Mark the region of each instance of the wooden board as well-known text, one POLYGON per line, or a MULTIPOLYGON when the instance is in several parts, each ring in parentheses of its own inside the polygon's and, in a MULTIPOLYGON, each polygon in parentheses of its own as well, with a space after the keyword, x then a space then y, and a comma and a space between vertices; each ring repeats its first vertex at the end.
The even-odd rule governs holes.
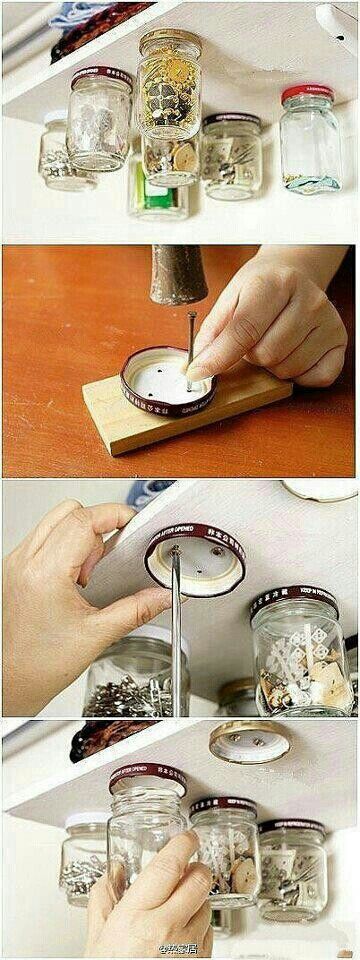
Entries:
POLYGON ((202 427, 290 396, 292 392, 292 385, 287 382, 282 382, 267 372, 243 363, 232 373, 220 378, 215 396, 210 405, 198 414, 184 418, 164 418, 141 411, 130 403, 122 393, 119 376, 112 377, 82 386, 82 391, 85 402, 108 451, 114 456, 202 427))

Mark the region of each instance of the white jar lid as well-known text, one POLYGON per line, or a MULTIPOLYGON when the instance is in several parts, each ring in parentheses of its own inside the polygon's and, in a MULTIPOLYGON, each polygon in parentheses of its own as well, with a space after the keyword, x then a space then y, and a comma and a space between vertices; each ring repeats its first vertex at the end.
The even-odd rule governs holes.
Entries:
POLYGON ((44 117, 44 124, 46 125, 49 123, 56 121, 67 121, 68 112, 67 109, 60 109, 48 112, 44 117))
POLYGON ((320 502, 336 502, 352 498, 358 495, 359 487, 358 481, 353 479, 332 479, 322 478, 318 479, 308 478, 295 479, 291 478, 285 478, 282 482, 285 487, 292 493, 300 498, 312 500, 320 502))
MULTIPOLYGON (((170 645, 172 644, 172 638, 171 629, 159 626, 158 626, 152 622, 141 626, 137 628, 122 639, 126 639, 126 637, 141 637, 160 640, 170 645)), ((189 650, 189 643, 187 638, 182 635, 181 638, 181 646, 184 653, 188 654, 189 650)))
POLYGON ((182 523, 160 530, 151 540, 146 551, 144 560, 146 568, 152 578, 162 586, 170 588, 172 577, 172 551, 175 546, 179 546, 181 563, 181 593, 185 596, 210 598, 228 593, 235 589, 246 575, 245 552, 240 543, 232 536, 216 527, 198 523, 182 523))
POLYGON ((70 815, 66 818, 64 826, 66 830, 74 826, 80 825, 95 824, 97 823, 102 824, 108 823, 109 815, 106 811, 85 811, 83 812, 70 815))
POLYGON ((143 411, 160 417, 188 417, 200 412, 210 403, 215 393, 217 377, 210 377, 193 384, 191 392, 187 390, 187 382, 184 370, 188 355, 186 350, 170 346, 157 346, 136 352, 128 358, 120 374, 121 388, 127 400, 143 411))

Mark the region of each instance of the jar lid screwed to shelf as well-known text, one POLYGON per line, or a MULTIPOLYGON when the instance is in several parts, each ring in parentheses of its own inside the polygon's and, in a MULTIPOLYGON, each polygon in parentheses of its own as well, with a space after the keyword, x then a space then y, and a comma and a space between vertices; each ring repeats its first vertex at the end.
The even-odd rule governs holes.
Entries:
POLYGON ((339 619, 339 610, 336 598, 330 593, 322 588, 309 585, 293 585, 274 588, 257 595, 252 602, 250 606, 250 622, 252 623, 257 614, 266 607, 269 607, 288 600, 301 601, 308 600, 330 604, 336 615, 336 619, 339 619))
POLYGON ((242 809, 252 812, 256 818, 257 816, 257 804, 253 801, 247 798, 241 798, 229 796, 222 796, 218 797, 211 797, 201 798, 195 802, 190 807, 189 814, 190 818, 196 814, 211 809, 242 809))
POLYGON ((255 694, 255 683, 253 677, 246 677, 233 680, 226 683, 221 686, 218 692, 218 700, 220 705, 224 705, 228 703, 238 695, 245 695, 250 694, 253 698, 255 694))
POLYGON ((281 101, 282 105, 287 99, 303 94, 308 94, 315 97, 316 95, 329 98, 333 101, 335 100, 335 94, 332 88, 326 85, 314 83, 304 83, 291 86, 285 89, 281 95, 281 101))
POLYGON ((291 747, 290 737, 284 725, 268 720, 232 720, 224 723, 212 730, 209 741, 209 748, 212 754, 218 758, 227 762, 246 764, 268 763, 279 759, 287 753, 291 747))
POLYGON ((199 523, 183 523, 162 529, 152 537, 146 551, 144 559, 145 566, 152 579, 166 588, 170 588, 172 580, 172 559, 174 547, 179 547, 181 564, 181 593, 185 596, 209 598, 226 594, 235 589, 244 579, 246 572, 246 558, 244 549, 235 538, 218 528, 199 523))
POLYGON ((191 43, 197 47, 199 57, 202 51, 202 42, 197 34, 181 29, 161 28, 159 29, 150 31, 142 36, 139 42, 139 51, 142 56, 145 53, 147 48, 155 41, 164 41, 177 40, 191 43))
POLYGON ((188 353, 184 349, 162 345, 141 350, 129 356, 120 373, 120 378, 122 391, 127 400, 139 409, 157 416, 177 418, 191 416, 200 412, 211 402, 215 393, 217 382, 217 377, 210 377, 193 384, 191 392, 187 390, 187 382, 185 370, 188 353))
POLYGON ((259 833, 262 834, 275 830, 290 829, 300 829, 316 831, 321 834, 324 839, 327 835, 325 826, 321 823, 317 821, 300 818, 292 819, 294 818, 287 818, 285 819, 280 819, 264 821, 259 824, 259 833))
POLYGON ((130 74, 117 68, 109 66, 96 65, 96 66, 87 67, 77 70, 71 79, 71 89, 73 89, 79 80, 86 78, 106 77, 111 80, 121 81, 127 84, 132 91, 133 85, 133 80, 130 74))
POLYGON ((207 126, 213 123, 231 121, 250 122, 254 124, 261 130, 261 121, 258 116, 242 112, 224 112, 210 115, 203 119, 202 124, 204 130, 207 126))
POLYGON ((112 795, 116 795, 118 785, 126 789, 130 787, 134 778, 146 778, 146 786, 151 787, 160 786, 157 782, 159 779, 173 785, 179 796, 182 797, 187 793, 187 779, 184 773, 177 768, 165 764, 151 763, 145 763, 130 764, 116 769, 111 775, 109 783, 109 790, 112 795))

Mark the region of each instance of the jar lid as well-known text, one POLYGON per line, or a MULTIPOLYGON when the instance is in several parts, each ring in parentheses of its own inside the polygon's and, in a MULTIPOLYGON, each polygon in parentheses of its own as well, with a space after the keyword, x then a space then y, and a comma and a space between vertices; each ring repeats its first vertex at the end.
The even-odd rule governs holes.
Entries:
POLYGON ((202 798, 195 802, 190 807, 189 814, 190 818, 195 814, 210 809, 244 809, 253 813, 256 818, 257 814, 257 806, 255 802, 247 798, 242 798, 222 796, 220 797, 212 797, 202 798))
POLYGON ((311 500, 328 503, 346 500, 357 496, 359 491, 359 484, 358 480, 344 479, 324 479, 302 478, 298 479, 286 478, 281 481, 286 488, 291 493, 302 499, 311 500))
POLYGON ((226 113, 219 113, 207 116, 202 123, 203 129, 210 124, 225 121, 247 121, 256 124, 259 130, 261 129, 261 121, 258 116, 242 112, 230 112, 226 113))
POLYGON ((84 812, 70 815, 66 818, 64 826, 66 830, 73 826, 95 824, 105 824, 108 822, 109 816, 108 812, 100 811, 86 811, 84 812))
MULTIPOLYGON (((139 637, 148 638, 152 640, 159 640, 171 646, 172 644, 172 634, 170 629, 156 625, 158 624, 149 623, 139 627, 122 638, 121 638, 120 642, 128 638, 135 638, 139 637)), ((188 656, 189 648, 189 643, 187 638, 181 635, 181 647, 183 652, 188 656)), ((107 651, 105 650, 98 659, 104 659, 104 655, 106 656, 107 651)))
POLYGON ((250 693, 254 695, 255 689, 254 677, 244 677, 246 678, 236 679, 222 685, 218 692, 218 700, 221 705, 229 702, 238 694, 243 694, 250 693))
POLYGON ((339 608, 335 597, 330 593, 318 587, 305 585, 291 585, 293 586, 278 587, 265 592, 255 597, 250 606, 250 624, 258 612, 265 607, 289 600, 301 601, 308 600, 328 603, 333 609, 336 615, 336 619, 339 619, 339 608))
POLYGON ((163 28, 162 28, 148 32, 140 39, 139 46, 139 51, 141 55, 145 52, 147 47, 154 41, 169 40, 173 39, 178 40, 184 40, 193 44, 197 47, 200 55, 202 50, 202 43, 200 39, 196 34, 181 29, 163 28))
POLYGON ((332 88, 326 85, 306 83, 300 84, 289 87, 284 90, 281 95, 281 101, 282 105, 287 99, 303 94, 316 95, 327 97, 333 101, 335 100, 335 94, 332 88))
POLYGON ((254 764, 271 762, 279 759, 290 750, 291 744, 289 735, 284 725, 268 720, 233 720, 224 723, 212 730, 209 741, 209 749, 216 757, 227 762, 243 764, 254 764))
POLYGON ((180 797, 186 796, 187 788, 187 779, 184 773, 180 770, 174 767, 155 763, 139 763, 120 767, 113 771, 109 783, 109 790, 112 795, 116 794, 115 786, 120 782, 126 788, 130 787, 132 778, 139 778, 146 777, 148 780, 148 786, 158 786, 156 781, 160 779, 176 785, 176 791, 180 797))
POLYGON ((44 115, 44 124, 46 125, 49 123, 56 121, 67 121, 68 112, 67 109, 60 109, 54 110, 49 112, 44 115))
POLYGON ((78 81, 86 77, 92 77, 103 76, 109 79, 122 81, 127 84, 132 91, 133 83, 132 77, 126 72, 114 67, 106 66, 94 66, 82 68, 76 71, 72 78, 71 85, 72 90, 78 81))
POLYGON ((187 350, 168 346, 158 346, 136 352, 128 358, 120 374, 121 387, 125 397, 134 405, 145 412, 164 417, 186 417, 198 413, 210 403, 215 393, 217 382, 217 377, 210 377, 193 384, 191 392, 187 390, 186 374, 184 370, 188 356, 187 350))
POLYGON ((345 639, 345 646, 348 652, 354 649, 358 650, 358 635, 356 634, 345 639))
POLYGON ((306 829, 318 832, 325 838, 326 836, 326 830, 324 825, 319 822, 300 818, 294 819, 287 818, 287 819, 265 821, 259 824, 259 833, 263 834, 270 831, 279 829, 306 829))
POLYGON ((172 550, 181 541, 180 551, 181 567, 181 593, 185 596, 210 598, 232 592, 242 581, 246 575, 245 552, 240 544, 231 536, 218 528, 198 523, 183 523, 162 529, 152 537, 146 551, 144 560, 145 566, 152 579, 166 588, 170 588, 172 579, 172 550))

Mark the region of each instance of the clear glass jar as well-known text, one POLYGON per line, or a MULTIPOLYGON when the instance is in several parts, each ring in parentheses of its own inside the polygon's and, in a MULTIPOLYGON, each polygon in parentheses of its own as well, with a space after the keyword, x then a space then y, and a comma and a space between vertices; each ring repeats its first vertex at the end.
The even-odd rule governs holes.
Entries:
POLYGON ((128 215, 144 219, 160 221, 165 220, 183 220, 189 217, 189 200, 188 187, 168 187, 151 184, 143 171, 141 153, 135 153, 130 157, 129 168, 128 199, 128 215))
POLYGON ((86 812, 68 817, 65 823, 65 828, 68 835, 62 844, 59 886, 65 891, 69 904, 82 907, 87 906, 90 891, 93 884, 105 873, 107 866, 107 826, 108 814, 99 812, 86 812))
POLYGON ((72 80, 69 104, 67 135, 67 147, 71 161, 77 169, 98 172, 114 171, 122 167, 129 151, 129 136, 132 101, 132 79, 127 73, 112 67, 97 66, 82 69, 75 73, 72 80))
POLYGON ((358 637, 355 635, 345 640, 345 644, 347 652, 349 664, 350 676, 353 688, 354 695, 354 699, 352 711, 352 716, 358 717, 358 637))
MULTIPOLYGON (((172 716, 171 680, 172 664, 171 631, 155 625, 144 625, 115 643, 101 654, 88 670, 83 717, 167 717, 172 716)), ((188 646, 186 640, 182 637, 182 716, 189 716, 190 679, 188 664, 188 646)))
POLYGON ((193 137, 199 131, 201 119, 201 69, 198 61, 201 55, 201 42, 197 36, 186 31, 173 29, 159 29, 148 33, 142 37, 139 48, 142 59, 138 67, 137 82, 137 115, 138 125, 142 133, 163 140, 185 140, 193 137))
POLYGON ((95 175, 84 171, 76 170, 70 161, 66 144, 67 111, 59 110, 47 114, 44 118, 45 131, 41 136, 38 171, 48 188, 55 190, 77 192, 96 187, 97 179, 95 175))
POLYGON ((119 899, 157 852, 161 850, 174 835, 187 829, 187 821, 181 810, 181 799, 185 796, 187 789, 186 777, 182 772, 166 764, 148 763, 139 763, 122 767, 114 771, 110 779, 109 788, 112 798, 112 816, 108 822, 108 873, 115 900, 119 899))
POLYGON ((333 112, 334 93, 331 88, 318 84, 302 84, 285 89, 282 95, 281 101, 285 111, 280 121, 280 130, 282 177, 284 186, 292 192, 309 195, 340 190, 342 184, 340 134, 337 120, 333 112))
POLYGON ((254 665, 256 680, 256 701, 260 716, 271 716, 279 714, 290 716, 350 716, 353 703, 353 692, 349 672, 349 666, 342 631, 338 621, 339 613, 336 599, 325 590, 311 586, 298 585, 278 588, 259 595, 251 606, 250 617, 253 630, 254 648, 254 665))
POLYGON ((258 716, 258 712, 255 699, 255 687, 253 678, 248 677, 229 682, 223 685, 220 689, 218 695, 219 706, 216 715, 228 717, 241 717, 258 716))
POLYGON ((263 175, 262 160, 261 123, 258 117, 243 113, 222 113, 207 117, 202 123, 201 175, 205 183, 205 191, 208 196, 221 200, 243 200, 252 197, 260 190, 263 175))
POLYGON ((210 892, 210 898, 213 909, 234 909, 255 904, 261 885, 261 875, 256 804, 248 799, 229 797, 202 798, 190 807, 191 824, 200 839, 199 859, 209 867, 213 875, 213 885, 210 892))
POLYGON ((323 845, 326 835, 324 826, 316 822, 299 819, 293 820, 287 819, 259 824, 262 879, 262 884, 258 905, 262 919, 275 922, 304 922, 315 920, 326 906, 328 897, 327 868, 327 856, 323 845))
POLYGON ((168 187, 190 186, 199 179, 200 165, 200 153, 199 134, 189 140, 180 141, 176 140, 161 140, 146 136, 142 137, 142 161, 144 173, 149 183, 168 187))

